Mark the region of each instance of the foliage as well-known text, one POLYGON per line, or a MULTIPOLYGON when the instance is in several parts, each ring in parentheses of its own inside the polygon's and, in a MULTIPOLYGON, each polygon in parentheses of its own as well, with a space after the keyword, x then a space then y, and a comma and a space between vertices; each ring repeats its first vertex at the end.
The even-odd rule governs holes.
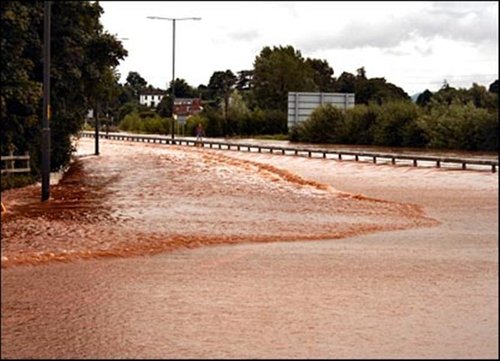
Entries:
POLYGON ((330 104, 317 107, 312 113, 307 121, 299 123, 293 131, 294 135, 292 140, 296 141, 305 141, 317 143, 343 143, 346 137, 346 120, 344 112, 338 108, 330 104))
POLYGON ((427 88, 425 91, 420 94, 419 95, 416 101, 416 104, 422 107, 426 107, 431 101, 432 97, 432 92, 430 92, 427 88))
MULTIPOLYGON (((72 149, 71 137, 81 129, 88 109, 92 107, 97 99, 108 101, 115 96, 111 88, 116 85, 117 75, 114 70, 120 60, 128 54, 115 37, 103 31, 99 18, 102 13, 102 9, 97 2, 78 2, 62 1, 52 2, 51 21, 51 156, 51 170, 55 171, 66 165, 69 161, 72 149)), ((32 169, 34 177, 38 175, 41 156, 40 145, 42 109, 43 61, 41 54, 43 45, 43 2, 4 1, 0 3, 0 13, 2 34, 1 73, 2 88, 1 101, 2 114, 1 153, 5 155, 7 147, 13 144, 18 150, 28 150, 32 160, 32 169)))
POLYGON ((281 47, 270 48, 265 46, 254 62, 253 88, 256 104, 260 109, 274 109, 286 112, 287 106, 288 92, 311 91, 316 91, 318 88, 314 81, 315 72, 311 67, 305 65, 305 61, 300 52, 291 46, 281 47))
POLYGON ((289 134, 290 140, 307 142, 361 144, 369 145, 438 148, 492 151, 498 151, 498 138, 499 134, 498 113, 490 111, 485 108, 476 107, 472 101, 466 104, 453 103, 449 106, 446 102, 438 104, 433 98, 431 107, 423 108, 410 102, 396 102, 381 104, 357 105, 353 108, 347 110, 343 116, 326 110, 322 107, 317 108, 307 120, 294 127, 289 134))
POLYGON ((125 87, 130 91, 131 96, 135 99, 139 99, 139 96, 141 92, 142 91, 146 88, 148 84, 146 80, 137 72, 131 71, 128 75, 126 79, 125 87))
POLYGON ((203 123, 205 126, 205 132, 206 136, 211 137, 217 137, 223 135, 224 120, 222 114, 215 109, 211 108, 205 108, 200 114, 204 119, 203 123))
POLYGON ((242 91, 250 89, 252 86, 253 70, 242 70, 238 72, 236 84, 235 86, 237 90, 242 91))
POLYGON ((326 60, 307 58, 304 64, 309 67, 313 70, 313 80, 316 85, 319 92, 335 92, 335 79, 333 78, 334 70, 330 66, 326 60))
POLYGON ((496 93, 498 96, 499 90, 499 83, 498 79, 489 85, 488 91, 494 93, 496 93))
POLYGON ((377 104, 370 104, 369 106, 362 104, 360 104, 346 111, 346 143, 353 144, 368 145, 373 144, 373 130, 378 118, 378 115, 380 111, 380 106, 377 104))
POLYGON ((418 106, 410 102, 404 102, 400 101, 385 104, 381 106, 373 132, 373 143, 377 145, 392 146, 408 146, 419 147, 426 145, 426 139, 418 122, 419 116, 419 110, 418 106))
POLYGON ((203 129, 206 130, 207 126, 207 118, 204 117, 198 114, 188 117, 186 121, 186 126, 185 128, 187 137, 188 136, 195 136, 195 130, 198 124, 202 124, 203 129))
POLYGON ((119 125, 119 129, 125 131, 130 132, 134 132, 152 134, 167 134, 171 131, 172 119, 163 118, 159 116, 154 112, 149 110, 150 111, 137 112, 139 111, 134 111, 124 117, 124 118, 119 125))
POLYGON ((9 174, 5 175, 2 175, 1 180, 1 185, 0 190, 3 191, 8 189, 24 187, 30 184, 33 184, 36 180, 34 176, 33 175, 17 174, 9 174))
POLYGON ((232 91, 237 81, 237 77, 233 74, 231 70, 223 71, 218 71, 214 72, 210 79, 208 86, 209 91, 212 99, 214 99, 218 105, 222 109, 223 121, 223 134, 227 134, 232 132, 232 128, 228 122, 229 99, 232 91))
POLYGON ((455 104, 448 106, 443 104, 434 106, 430 112, 424 116, 422 124, 429 139, 428 147, 435 148, 442 148, 472 150, 498 150, 498 114, 489 112, 485 109, 478 108, 471 102, 465 105, 455 104))

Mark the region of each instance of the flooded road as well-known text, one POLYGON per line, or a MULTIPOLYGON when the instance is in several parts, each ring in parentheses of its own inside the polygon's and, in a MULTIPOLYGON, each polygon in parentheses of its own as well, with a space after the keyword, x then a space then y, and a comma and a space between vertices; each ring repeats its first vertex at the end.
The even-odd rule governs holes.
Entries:
POLYGON ((248 160, 239 160, 214 151, 181 147, 163 147, 111 142, 100 157, 91 157, 93 141, 81 138, 80 153, 67 174, 52 191, 52 200, 41 204, 36 187, 6 192, 4 202, 11 205, 3 220, 2 235, 2 267, 19 264, 34 264, 53 259, 59 260, 116 256, 139 255, 187 247, 193 248, 203 244, 255 242, 302 239, 332 239, 370 232, 436 225, 437 221, 425 216, 418 206, 387 201, 339 191, 328 185, 306 179, 282 169, 248 160))
POLYGON ((243 358, 498 357, 498 175, 487 173, 404 168, 238 153, 103 141, 101 157, 82 156, 92 153, 93 140, 79 140, 80 158, 67 176, 52 191, 51 205, 39 205, 39 188, 33 187, 1 195, 10 213, 2 217, 2 358, 55 358, 243 358))

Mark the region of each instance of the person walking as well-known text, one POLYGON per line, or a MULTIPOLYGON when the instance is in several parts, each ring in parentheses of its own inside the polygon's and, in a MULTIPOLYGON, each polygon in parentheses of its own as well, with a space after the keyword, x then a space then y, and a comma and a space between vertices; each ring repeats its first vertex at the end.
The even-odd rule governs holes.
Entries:
POLYGON ((200 142, 200 147, 201 145, 202 139, 204 135, 204 131, 203 127, 201 123, 198 123, 198 124, 195 131, 196 133, 196 142, 200 142))

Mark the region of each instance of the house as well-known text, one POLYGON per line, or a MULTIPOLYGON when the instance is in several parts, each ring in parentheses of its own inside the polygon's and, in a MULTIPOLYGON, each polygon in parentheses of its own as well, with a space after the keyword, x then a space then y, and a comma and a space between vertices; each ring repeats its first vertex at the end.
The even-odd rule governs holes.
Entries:
POLYGON ((139 96, 139 101, 141 105, 146 105, 152 107, 156 107, 161 101, 165 95, 165 91, 154 89, 148 89, 141 91, 141 92, 139 96))

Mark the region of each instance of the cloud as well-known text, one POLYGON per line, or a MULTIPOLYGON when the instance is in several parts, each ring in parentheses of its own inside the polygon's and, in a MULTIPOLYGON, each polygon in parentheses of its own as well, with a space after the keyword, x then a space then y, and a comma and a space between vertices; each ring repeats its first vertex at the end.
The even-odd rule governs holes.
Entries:
POLYGON ((449 3, 432 3, 431 7, 399 17, 387 16, 380 21, 363 21, 357 20, 351 22, 337 33, 317 35, 301 39, 301 48, 307 51, 313 51, 331 49, 351 49, 369 47, 388 49, 397 47, 405 42, 422 39, 427 41, 437 38, 442 38, 457 41, 463 41, 479 45, 484 43, 493 44, 498 44, 498 3, 449 3))
POLYGON ((241 31, 229 33, 228 36, 231 40, 242 41, 251 41, 260 37, 260 33, 256 30, 247 30, 245 31, 241 31))

